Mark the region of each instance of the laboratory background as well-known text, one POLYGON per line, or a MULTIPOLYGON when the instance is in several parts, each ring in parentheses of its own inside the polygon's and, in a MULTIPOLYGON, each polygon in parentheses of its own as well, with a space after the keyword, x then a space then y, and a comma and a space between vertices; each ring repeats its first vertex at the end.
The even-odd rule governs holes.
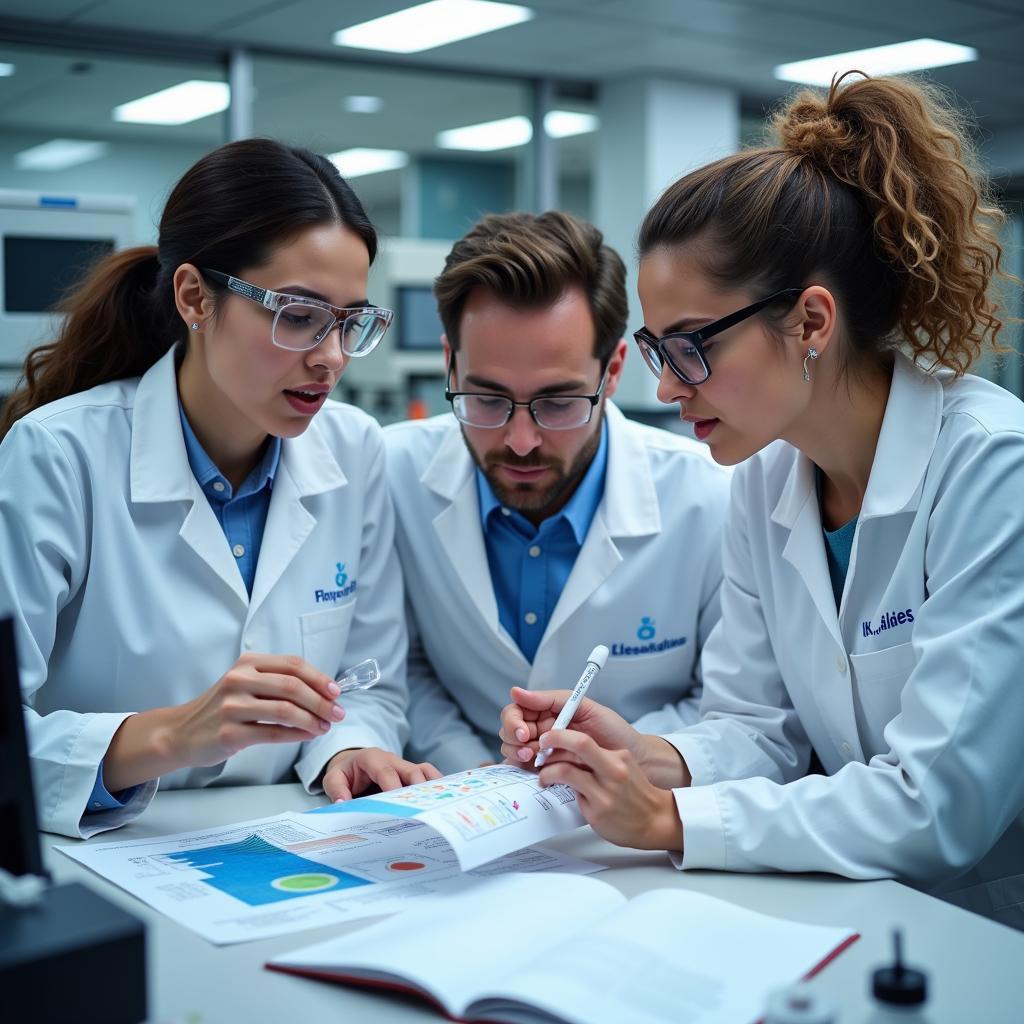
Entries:
MULTIPOLYGON (((939 86, 963 113, 1002 210, 1003 267, 1011 278, 1024 278, 1024 0, 524 0, 523 4, 437 0, 0 0, 0 403, 17 388, 26 353, 55 336, 61 298, 107 252, 156 243, 158 221, 173 185, 205 154, 230 141, 264 136, 326 155, 352 185, 381 238, 369 279, 369 302, 395 311, 394 321, 372 358, 351 360, 332 395, 387 425, 447 413, 446 370, 433 285, 454 243, 489 212, 563 210, 593 223, 626 262, 630 349, 614 403, 632 421, 688 433, 676 407, 657 402, 657 382, 630 339, 643 324, 637 293, 636 235, 645 214, 669 184, 695 168, 764 139, 770 114, 797 89, 828 86, 835 74, 854 69, 877 75, 913 73, 939 86)), ((859 883, 833 876, 694 871, 684 881, 699 894, 751 910, 731 924, 738 946, 721 979, 723 992, 743 989, 736 979, 772 978, 771 956, 804 941, 825 971, 792 1001, 760 1009, 769 1024, 961 1024, 1022 1020, 1024 935, 888 879, 859 883), (880 983, 898 1001, 916 985, 922 998, 905 1012, 869 1017, 869 989, 880 983), (845 929, 805 935, 794 922, 845 929), (904 973, 902 955, 923 974, 904 973)), ((323 965, 297 956, 303 925, 237 926, 223 919, 184 929, 172 917, 187 911, 104 884, 101 899, 88 891, 102 873, 87 852, 77 857, 96 877, 49 849, 42 861, 34 828, 23 841, 29 868, 46 866, 77 887, 38 946, 20 941, 0 907, 0 1019, 6 1020, 4 988, 35 963, 57 951, 57 984, 81 993, 78 1019, 204 1024, 214 1021, 439 1021, 437 1007, 287 976, 324 977, 323 965), (70 958, 62 919, 93 928, 78 944, 96 958, 70 958)), ((277 815, 281 808, 324 809, 291 784, 167 792, 130 841, 277 815)), ((609 868, 626 897, 638 895, 669 876, 664 855, 625 851, 568 829, 551 848, 564 876, 563 905, 582 914, 590 897, 577 874, 609 868)), ((4 725, 20 720, 12 639, 0 636, 0 768, 0 851, 12 856, 16 811, 33 822, 24 742, 4 725)), ((1003 354, 986 356, 971 370, 1024 399, 1023 290, 1004 284, 1003 354)), ((620 955, 609 948, 606 961, 576 962, 598 1005, 620 955)), ((429 935, 434 919, 475 916, 468 900, 443 913, 413 909, 409 935, 429 935)), ((652 985, 648 1023, 705 1019, 659 1005, 652 985)), ((425 867, 391 851, 381 873, 425 867)), ((542 911, 526 933, 497 932, 509 946, 537 936, 542 911)), ((605 1021, 580 1010, 575 1018, 524 1014, 514 1019, 605 1021)), ((337 952, 359 959, 356 941, 337 952)), ((186 864, 190 839, 173 857, 186 864)), ((324 876, 294 875, 314 887, 324 876)), ((645 986, 641 960, 632 973, 645 986)))
MULTIPOLYGON (((642 325, 635 290, 634 234, 645 212, 664 187, 687 170, 762 138, 767 112, 801 83, 828 84, 833 54, 885 47, 854 62, 867 72, 916 68, 950 91, 976 125, 979 150, 1007 211, 1006 269, 1020 274, 1024 167, 1024 7, 1016 0, 784 0, 539 0, 526 6, 498 4, 498 21, 479 24, 430 4, 419 20, 362 25, 412 6, 403 2, 192 0, 161 4, 115 0, 0 2, 0 394, 11 391, 26 350, 51 334, 49 308, 98 251, 156 241, 156 223, 170 187, 200 155, 231 139, 266 135, 329 155, 353 185, 382 236, 381 255, 372 271, 370 298, 398 315, 378 354, 350 365, 335 394, 386 423, 445 411, 440 331, 430 287, 452 242, 485 212, 561 209, 593 221, 628 261, 631 331, 642 325)), ((656 403, 654 381, 633 354, 616 400, 627 415, 670 428, 679 425, 675 412, 656 403)), ((1006 357, 979 370, 1018 395, 1024 393, 1024 363, 1006 357)), ((1002 340, 1019 349, 1020 329, 1011 325, 1002 340)))

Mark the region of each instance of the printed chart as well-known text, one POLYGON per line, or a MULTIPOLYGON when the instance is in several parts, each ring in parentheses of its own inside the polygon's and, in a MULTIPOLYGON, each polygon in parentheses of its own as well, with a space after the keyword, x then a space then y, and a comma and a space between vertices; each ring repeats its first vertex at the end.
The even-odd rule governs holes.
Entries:
POLYGON ((468 870, 504 854, 585 824, 573 791, 565 786, 542 787, 536 774, 511 765, 498 765, 454 774, 441 779, 318 809, 307 813, 345 815, 378 814, 416 819, 428 825, 449 841, 462 867, 468 870))
POLYGON ((571 790, 540 789, 536 776, 508 765, 451 776, 430 783, 299 813, 289 813, 214 829, 136 840, 57 847, 70 856, 216 944, 238 942, 406 909, 414 900, 474 883, 472 877, 518 871, 558 871, 585 874, 600 870, 600 866, 536 847, 536 843, 584 823, 571 790))
POLYGON ((183 852, 166 854, 165 860, 202 873, 207 884, 250 906, 257 906, 305 896, 330 889, 350 888, 372 884, 370 880, 339 870, 326 868, 323 864, 297 856, 270 843, 254 833, 240 841, 183 852))

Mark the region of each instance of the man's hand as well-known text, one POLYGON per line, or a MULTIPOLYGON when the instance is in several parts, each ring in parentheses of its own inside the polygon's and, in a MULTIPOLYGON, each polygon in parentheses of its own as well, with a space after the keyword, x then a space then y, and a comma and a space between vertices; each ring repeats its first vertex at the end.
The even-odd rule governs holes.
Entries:
POLYGON ((362 748, 342 751, 334 756, 328 763, 323 776, 323 785, 326 795, 334 802, 351 799, 374 786, 386 791, 441 778, 441 773, 430 763, 415 764, 380 748, 362 748))

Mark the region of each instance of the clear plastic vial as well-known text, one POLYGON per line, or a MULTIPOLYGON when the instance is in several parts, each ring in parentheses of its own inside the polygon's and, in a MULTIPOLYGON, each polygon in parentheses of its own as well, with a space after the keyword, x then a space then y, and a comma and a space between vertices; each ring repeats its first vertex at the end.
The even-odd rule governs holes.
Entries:
POLYGON ((837 1008, 833 1001, 804 983, 799 983, 772 993, 769 997, 761 1024, 837 1024, 837 1008))
POLYGON ((378 683, 381 677, 378 662, 373 658, 369 658, 350 668, 335 678, 340 687, 338 698, 348 692, 370 689, 378 683))

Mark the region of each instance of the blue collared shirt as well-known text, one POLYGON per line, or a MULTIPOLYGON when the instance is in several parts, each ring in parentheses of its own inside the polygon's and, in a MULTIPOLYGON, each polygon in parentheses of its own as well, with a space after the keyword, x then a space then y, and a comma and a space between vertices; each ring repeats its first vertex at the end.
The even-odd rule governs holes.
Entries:
POLYGON ((269 507, 272 487, 281 454, 281 438, 271 437, 263 456, 236 492, 206 452, 195 435, 179 402, 180 415, 187 456, 192 472, 207 498, 225 534, 250 596, 269 507))
POLYGON ((501 623, 517 644, 528 661, 532 662, 551 616, 567 581, 603 494, 607 462, 607 425, 604 421, 597 452, 571 498, 559 513, 543 521, 536 527, 519 512, 503 507, 481 471, 476 470, 480 512, 491 578, 501 623))
MULTIPOLYGON (((179 411, 189 465, 208 500, 225 534, 248 592, 251 596, 257 563, 270 502, 273 479, 279 463, 281 448, 281 438, 272 437, 263 456, 236 493, 198 441, 179 401, 179 411)), ((102 761, 87 806, 87 813, 124 807, 137 787, 133 787, 114 795, 110 794, 103 782, 102 761)))

